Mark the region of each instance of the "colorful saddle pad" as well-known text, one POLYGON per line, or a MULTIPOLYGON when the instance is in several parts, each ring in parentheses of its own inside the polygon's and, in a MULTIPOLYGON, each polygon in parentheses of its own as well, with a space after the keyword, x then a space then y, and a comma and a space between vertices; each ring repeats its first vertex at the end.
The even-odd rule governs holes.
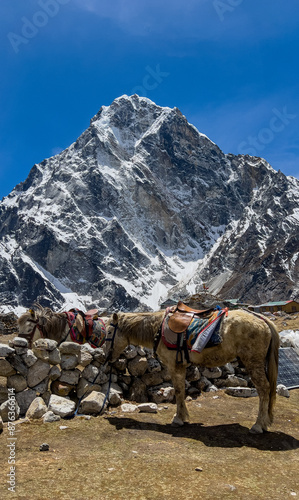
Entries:
POLYGON ((181 349, 185 341, 188 349, 194 352, 201 352, 205 346, 211 347, 219 344, 222 340, 219 331, 220 324, 224 314, 228 311, 226 309, 214 311, 208 318, 200 317, 195 317, 191 318, 190 323, 186 330, 180 334, 176 333, 170 328, 168 323, 172 313, 167 313, 163 321, 162 328, 162 339, 165 345, 170 349, 181 349))
POLYGON ((94 348, 100 347, 104 344, 105 340, 106 332, 106 327, 104 321, 95 314, 85 314, 78 310, 74 309, 72 311, 65 313, 67 315, 68 321, 70 328, 70 336, 73 342, 80 344, 88 343, 94 348), (74 325, 77 314, 81 314, 83 318, 84 328, 81 333, 75 325, 74 325))

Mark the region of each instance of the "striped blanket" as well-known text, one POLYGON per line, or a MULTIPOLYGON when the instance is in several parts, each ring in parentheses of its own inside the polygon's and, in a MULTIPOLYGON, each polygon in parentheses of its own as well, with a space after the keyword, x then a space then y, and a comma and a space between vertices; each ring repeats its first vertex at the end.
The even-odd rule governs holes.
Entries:
POLYGON ((193 317, 185 332, 179 334, 172 331, 169 327, 168 322, 171 313, 167 314, 163 320, 162 329, 162 339, 165 345, 170 349, 178 349, 183 347, 185 341, 187 348, 193 352, 201 352, 206 347, 211 347, 220 344, 222 340, 219 334, 219 330, 222 319, 227 310, 224 309, 215 311, 207 317, 193 317))

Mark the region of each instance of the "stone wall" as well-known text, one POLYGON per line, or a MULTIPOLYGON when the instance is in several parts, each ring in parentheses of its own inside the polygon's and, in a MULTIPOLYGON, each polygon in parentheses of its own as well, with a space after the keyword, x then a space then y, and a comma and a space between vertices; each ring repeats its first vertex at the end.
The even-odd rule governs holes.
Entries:
MULTIPOLYGON (((0 344, 0 415, 4 422, 8 420, 10 394, 14 395, 16 402, 16 417, 41 418, 52 420, 72 414, 77 406, 78 400, 82 398, 78 413, 91 414, 99 414, 108 388, 110 365, 105 362, 103 348, 92 349, 89 344, 81 345, 71 342, 63 342, 58 349, 56 341, 45 339, 40 339, 34 343, 32 350, 28 348, 27 340, 16 336, 8 345, 0 344)), ((110 406, 117 406, 127 401, 133 401, 140 404, 149 403, 156 404, 174 402, 174 390, 168 372, 153 355, 152 350, 130 345, 125 350, 119 359, 113 364, 110 393, 107 402, 110 406)), ((216 391, 225 387, 228 392, 234 391, 246 397, 257 394, 249 378, 237 361, 210 370, 199 366, 191 366, 187 369, 186 384, 186 396, 195 397, 203 391, 216 391)))

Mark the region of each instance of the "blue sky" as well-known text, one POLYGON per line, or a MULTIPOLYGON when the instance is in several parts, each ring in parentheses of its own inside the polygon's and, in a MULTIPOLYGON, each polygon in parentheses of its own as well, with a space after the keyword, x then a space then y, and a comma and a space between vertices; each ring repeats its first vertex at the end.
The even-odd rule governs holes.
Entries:
POLYGON ((95 115, 102 105, 108 105, 120 95, 137 93, 147 97, 162 106, 178 107, 188 120, 215 142, 226 153, 246 153, 264 157, 275 169, 299 178, 299 101, 298 97, 299 7, 298 0, 144 0, 1 0, 0 9, 1 78, 0 83, 1 114, 0 149, 0 199, 11 191, 16 184, 25 180, 32 166, 68 147, 88 127, 90 118, 95 115))

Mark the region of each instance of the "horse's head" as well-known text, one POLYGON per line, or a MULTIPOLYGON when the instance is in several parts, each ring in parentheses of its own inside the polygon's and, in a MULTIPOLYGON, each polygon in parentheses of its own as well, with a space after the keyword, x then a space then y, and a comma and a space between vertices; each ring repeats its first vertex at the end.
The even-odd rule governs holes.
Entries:
POLYGON ((32 347, 33 338, 35 334, 38 327, 38 317, 36 311, 32 309, 30 309, 27 311, 19 317, 17 321, 19 333, 19 337, 22 337, 27 339, 29 344, 29 347, 32 347))
POLYGON ((106 334, 105 343, 103 347, 105 354, 106 359, 112 362, 116 361, 122 352, 128 344, 128 340, 123 334, 121 326, 121 315, 117 313, 113 313, 112 315, 106 323, 106 334))
POLYGON ((27 339, 28 341, 29 347, 32 347, 33 339, 36 337, 44 337, 44 328, 47 322, 46 309, 43 316, 41 313, 41 308, 37 310, 30 309, 19 317, 17 321, 19 332, 19 336, 27 339))

